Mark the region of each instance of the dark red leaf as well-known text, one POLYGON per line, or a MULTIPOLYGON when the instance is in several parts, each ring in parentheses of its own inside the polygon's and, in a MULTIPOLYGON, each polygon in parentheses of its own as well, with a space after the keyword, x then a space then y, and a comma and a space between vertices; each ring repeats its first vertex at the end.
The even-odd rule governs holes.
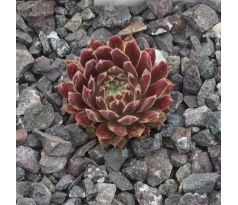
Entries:
POLYGON ((58 90, 61 95, 66 98, 68 98, 68 92, 71 91, 71 92, 74 91, 74 88, 72 83, 67 82, 63 82, 58 85, 58 90))
POLYGON ((110 103, 110 108, 114 111, 118 113, 121 113, 125 106, 125 105, 122 101, 118 100, 115 100, 110 103))
POLYGON ((99 60, 99 61, 96 66, 96 70, 98 74, 100 74, 106 71, 113 66, 113 62, 110 60, 99 60))
POLYGON ((82 93, 82 97, 84 101, 89 107, 93 109, 97 109, 97 106, 96 101, 92 94, 92 90, 89 89, 85 86, 83 86, 82 93))
POLYGON ((163 78, 161 79, 154 84, 149 87, 146 93, 147 96, 151 96, 157 94, 158 97, 164 92, 167 87, 169 83, 167 79, 163 78))
POLYGON ((83 67, 85 66, 86 62, 88 62, 90 60, 95 58, 94 53, 94 51, 92 49, 88 48, 86 49, 81 53, 80 58, 80 62, 83 67))
POLYGON ((90 109, 85 109, 86 111, 87 117, 94 122, 102 122, 103 120, 104 119, 98 111, 90 109))
POLYGON ((96 52, 94 53, 98 61, 101 60, 112 60, 111 52, 112 50, 110 47, 106 46, 102 46, 98 48, 94 51, 96 52))
POLYGON ((135 116, 131 115, 125 115, 125 116, 117 120, 117 122, 118 122, 123 125, 130 125, 137 121, 139 118, 135 116))
POLYGON ((129 58, 125 53, 120 50, 121 49, 115 48, 117 49, 113 49, 111 53, 113 61, 115 65, 121 67, 119 68, 123 68, 123 64, 124 62, 129 60, 129 58))
POLYGON ((80 111, 82 112, 78 112, 75 116, 76 122, 81 126, 85 128, 90 126, 94 124, 94 122, 90 120, 87 116, 87 115, 85 111, 80 111))
POLYGON ((146 69, 150 71, 151 71, 152 67, 151 59, 149 54, 147 53, 149 52, 143 51, 141 53, 139 62, 136 68, 138 75, 139 79, 140 78, 144 70, 146 69))
POLYGON ((146 48, 145 51, 148 52, 151 58, 152 66, 154 66, 156 58, 155 48, 146 48))
POLYGON ((157 98, 157 95, 155 95, 145 98, 142 100, 141 101, 140 105, 138 109, 138 112, 141 112, 146 110, 152 107, 154 104, 157 98))
POLYGON ((73 92, 69 92, 68 95, 68 100, 69 102, 75 109, 80 110, 81 110, 87 107, 87 105, 85 104, 81 95, 77 93, 73 92))
POLYGON ((130 61, 125 61, 127 62, 124 62, 123 66, 124 70, 131 73, 131 75, 132 73, 134 77, 138 78, 137 72, 135 67, 134 67, 130 61))
POLYGON ((109 130, 111 131, 118 136, 126 136, 127 134, 127 132, 126 127, 116 122, 111 121, 107 123, 109 130))
POLYGON ((133 39, 127 42, 126 43, 125 51, 126 55, 127 55, 134 66, 136 67, 139 61, 140 56, 141 54, 140 49, 137 43, 134 38, 133 39))
POLYGON ((94 77, 96 76, 96 71, 95 67, 97 63, 93 58, 92 60, 90 60, 85 64, 85 68, 84 75, 87 80, 88 80, 91 75, 94 77))
POLYGON ((107 110, 108 108, 104 99, 105 98, 100 97, 102 96, 97 96, 99 97, 96 97, 96 101, 99 109, 103 110, 107 110))
POLYGON ((145 130, 145 125, 140 123, 135 123, 131 125, 128 127, 128 132, 129 138, 138 138, 142 137, 145 130))
POLYGON ((169 106, 173 103, 173 99, 169 96, 167 95, 165 96, 160 98, 155 101, 153 108, 163 110, 169 108, 169 106))
POLYGON ((149 72, 146 68, 142 74, 140 81, 141 90, 142 94, 145 94, 150 84, 151 80, 151 75, 150 70, 149 72))
POLYGON ((83 74, 79 71, 77 71, 73 78, 73 82, 75 90, 79 92, 80 93, 82 93, 82 89, 85 83, 87 82, 83 74))
POLYGON ((123 113, 130 113, 134 112, 139 104, 139 101, 137 100, 133 101, 132 101, 127 104, 123 111, 123 113))
POLYGON ((97 129, 96 128, 96 133, 95 133, 98 138, 101 139, 99 138, 105 139, 109 139, 113 136, 113 132, 110 131, 105 123, 101 123, 97 129))
POLYGON ((121 38, 120 36, 116 35, 112 36, 109 40, 109 46, 114 49, 114 48, 118 48, 123 51, 124 51, 124 46, 125 48, 124 42, 121 38))
POLYGON ((108 120, 114 120, 120 117, 119 116, 117 113, 116 113, 110 110, 99 110, 99 111, 102 115, 102 116, 108 120))
POLYGON ((152 84, 163 78, 166 78, 168 75, 168 66, 166 62, 161 61, 159 65, 157 65, 152 69, 151 76, 152 76, 151 80, 151 84, 152 84))
POLYGON ((97 39, 93 38, 89 41, 88 47, 87 45, 87 48, 92 48, 90 49, 96 50, 98 47, 106 45, 101 41, 97 39))

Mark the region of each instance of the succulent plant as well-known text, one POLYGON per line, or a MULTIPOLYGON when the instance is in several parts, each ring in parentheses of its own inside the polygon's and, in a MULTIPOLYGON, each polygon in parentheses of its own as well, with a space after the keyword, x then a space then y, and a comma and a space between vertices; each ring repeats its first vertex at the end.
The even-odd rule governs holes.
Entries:
POLYGON ((156 62, 155 48, 148 48, 143 51, 141 51, 135 39, 131 36, 127 37, 124 41, 120 36, 116 35, 111 37, 106 45, 102 42, 92 38, 87 47, 81 54, 79 60, 69 60, 67 63, 67 74, 70 81, 60 83, 58 89, 61 95, 68 99, 68 103, 62 106, 62 110, 73 116, 78 124, 83 127, 93 130, 99 141, 102 146, 106 147, 110 145, 121 148, 125 146, 130 138, 142 139, 150 134, 150 128, 159 128, 163 123, 171 110, 169 108, 173 101, 170 95, 174 85, 170 81, 166 79, 168 75, 168 67, 167 63, 162 61, 158 64, 156 62))

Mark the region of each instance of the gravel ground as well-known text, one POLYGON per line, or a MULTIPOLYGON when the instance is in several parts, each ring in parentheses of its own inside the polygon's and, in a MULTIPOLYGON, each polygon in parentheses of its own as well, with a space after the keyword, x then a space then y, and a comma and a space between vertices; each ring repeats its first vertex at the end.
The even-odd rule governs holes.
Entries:
POLYGON ((18 205, 137 205, 219 205, 221 198, 220 191, 221 187, 220 178, 221 171, 220 164, 220 134, 220 118, 221 84, 220 67, 221 63, 220 24, 220 0, 198 0, 195 5, 193 1, 181 0, 149 0, 145 3, 132 8, 114 7, 94 7, 91 0, 64 0, 30 1, 17 1, 16 30, 17 87, 16 138, 17 143, 16 152, 16 195, 18 205), (108 38, 114 34, 125 35, 133 31, 139 46, 143 49, 149 47, 157 47, 170 64, 171 70, 169 78, 176 86, 172 94, 174 101, 173 112, 168 118, 164 126, 159 130, 152 130, 150 137, 140 141, 132 140, 123 150, 111 148, 104 150, 100 147, 96 139, 89 138, 84 130, 69 120, 67 115, 60 110, 61 106, 65 101, 58 93, 56 88, 57 84, 66 78, 64 59, 77 59, 91 37, 95 37, 106 42, 108 38))

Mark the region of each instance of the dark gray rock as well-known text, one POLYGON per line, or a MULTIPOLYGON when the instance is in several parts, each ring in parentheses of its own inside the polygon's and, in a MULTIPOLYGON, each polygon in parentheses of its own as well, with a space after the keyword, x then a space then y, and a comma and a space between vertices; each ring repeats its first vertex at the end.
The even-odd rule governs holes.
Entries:
POLYGON ((83 189, 79 186, 78 185, 74 185, 71 189, 69 193, 69 197, 72 198, 85 198, 86 195, 83 189))
POLYGON ((100 183, 96 184, 96 185, 98 192, 97 197, 96 195, 96 200, 98 204, 104 204, 106 205, 111 203, 114 197, 116 190, 116 186, 113 184, 103 183, 100 183))
POLYGON ((27 89, 22 90, 19 97, 18 104, 16 111, 16 114, 19 115, 24 115, 26 110, 30 108, 35 105, 40 105, 41 103, 40 96, 39 96, 37 91, 36 90, 29 87, 25 88, 27 89))
POLYGON ((23 180, 25 177, 25 170, 23 168, 16 166, 16 180, 19 181, 23 180))
POLYGON ((189 193, 187 193, 183 195, 180 199, 178 205, 208 205, 208 199, 206 194, 200 195, 196 193, 195 194, 189 193))
POLYGON ((74 158, 83 157, 88 151, 90 149, 96 145, 97 141, 94 139, 90 141, 86 144, 81 147, 78 148, 75 152, 73 156, 74 158))
POLYGON ((16 192, 17 198, 26 197, 30 196, 31 190, 31 186, 32 182, 28 181, 23 181, 19 182, 16 182, 16 192))
POLYGON ((92 180, 88 178, 84 178, 86 179, 82 180, 83 187, 85 191, 86 195, 86 199, 89 200, 94 197, 97 193, 97 189, 92 180))
POLYGON ((43 74, 51 71, 51 65, 53 61, 54 60, 44 57, 46 56, 42 56, 37 58, 36 58, 34 63, 34 67, 32 69, 33 73, 36 74, 40 74, 45 75, 43 74))
POLYGON ((174 143, 178 151, 182 153, 186 153, 189 152, 191 144, 191 130, 188 128, 178 127, 175 131, 173 135, 172 136, 172 140, 174 143))
POLYGON ((106 167, 115 171, 119 171, 119 170, 124 162, 128 157, 128 152, 127 148, 121 149, 115 148, 113 148, 111 149, 105 153, 104 157, 105 161, 105 164, 108 166, 106 167))
POLYGON ((179 167, 185 164, 188 160, 188 156, 185 154, 180 153, 177 151, 173 151, 171 154, 170 159, 173 166, 178 167, 179 167))
POLYGON ((186 163, 186 164, 180 167, 177 171, 175 175, 176 175, 176 179, 181 183, 181 181, 192 173, 191 163, 190 165, 190 163, 186 163))
POLYGON ((68 20, 65 15, 55 15, 56 27, 57 28, 61 28, 66 24, 68 20))
POLYGON ((18 80, 23 74, 25 72, 33 65, 34 61, 34 59, 29 51, 27 50, 16 49, 16 79, 18 80))
MULTIPOLYGON (((67 34, 68 34, 67 30, 63 27, 59 27, 61 28, 58 28, 55 30, 57 33, 60 39, 61 38, 65 38, 67 34)), ((66 40, 67 39, 65 39, 65 40, 66 40)))
POLYGON ((218 23, 219 20, 217 15, 215 11, 210 7, 204 4, 199 4, 189 9, 184 12, 183 13, 185 20, 194 28, 203 33, 208 30, 213 26, 218 23))
POLYGON ((170 74, 172 75, 178 72, 180 67, 180 57, 178 56, 169 56, 168 59, 167 58, 170 68, 170 74))
POLYGON ((65 37, 65 40, 69 42, 77 40, 80 41, 82 41, 85 36, 87 36, 87 32, 86 31, 82 29, 78 29, 78 30, 72 33, 68 33, 65 37))
POLYGON ((203 50, 205 53, 205 55, 210 56, 214 56, 215 54, 215 50, 213 41, 209 38, 206 38, 206 42, 202 43, 203 50))
POLYGON ((216 191, 212 192, 209 196, 209 205, 217 205, 221 204, 221 193, 216 191))
POLYGON ((20 146, 19 145, 16 149, 16 162, 17 166, 21 167, 28 171, 35 173, 37 173, 39 170, 39 164, 38 160, 39 154, 38 152, 28 147, 20 146))
POLYGON ((172 26, 172 25, 166 18, 162 18, 160 19, 159 19, 155 21, 150 22, 148 25, 149 29, 148 28, 148 33, 152 35, 159 35, 167 32, 171 30, 172 26))
POLYGON ((214 146, 208 147, 208 152, 211 159, 213 165, 216 171, 219 173, 221 172, 221 146, 219 145, 214 146))
POLYGON ((28 47, 31 45, 32 41, 32 37, 27 33, 23 32, 19 30, 17 30, 16 33, 16 41, 25 45, 28 47))
POLYGON ((212 167, 211 160, 210 160, 207 152, 198 152, 197 154, 196 152, 192 158, 192 172, 195 173, 203 173, 212 172, 212 167))
POLYGON ((40 31, 38 37, 39 35, 39 39, 41 43, 43 49, 43 53, 46 55, 50 54, 51 52, 51 48, 46 35, 43 31, 40 31))
POLYGON ((127 205, 135 205, 135 199, 134 195, 128 192, 123 192, 119 193, 116 197, 117 199, 127 205))
POLYGON ((57 191, 58 189, 59 191, 67 189, 69 185, 73 182, 74 178, 74 177, 69 174, 67 174, 63 176, 58 182, 55 187, 57 191))
POLYGON ((59 204, 60 205, 65 201, 67 194, 63 192, 56 191, 56 193, 55 191, 52 195, 52 200, 50 201, 56 204, 59 204))
POLYGON ((178 189, 178 184, 176 180, 172 179, 170 179, 166 180, 163 184, 160 185, 158 190, 161 195, 163 195, 168 196, 176 193, 178 189))
POLYGON ((148 0, 147 3, 148 8, 155 14, 160 18, 161 17, 162 17, 169 12, 170 9, 172 9, 172 5, 171 0, 148 0))
POLYGON ((167 196, 169 197, 165 199, 164 205, 178 205, 179 201, 182 196, 179 194, 173 194, 169 196, 167 196))
POLYGON ((155 37, 155 42, 158 48, 162 50, 166 51, 170 53, 172 53, 173 49, 173 44, 172 39, 173 41, 173 37, 170 33, 166 33, 155 37))
POLYGON ((99 28, 95 30, 94 30, 91 35, 91 37, 95 38, 104 42, 107 42, 108 40, 112 35, 112 33, 107 29, 103 28, 99 28))
POLYGON ((160 149, 158 152, 150 156, 145 157, 144 161, 147 163, 148 168, 147 179, 147 183, 152 186, 156 186, 160 184, 164 181, 169 178, 172 170, 172 165, 168 156, 167 151, 166 149, 160 149))
POLYGON ((104 150, 100 145, 98 145, 94 147, 89 150, 88 153, 91 159, 92 159, 98 164, 104 164, 104 156, 106 152, 105 148, 104 150))
POLYGON ((102 11, 100 12, 98 17, 94 19, 93 26, 93 28, 97 28, 104 27, 110 28, 110 29, 118 26, 121 27, 125 26, 130 21, 131 17, 130 13, 128 8, 122 7, 121 6, 117 7, 112 7, 106 6, 108 7, 103 7, 102 11))
POLYGON ((138 182, 134 184, 135 195, 138 202, 142 205, 152 204, 161 205, 163 204, 163 200, 162 195, 160 195, 157 189, 149 186, 140 182, 138 182))
POLYGON ((207 126, 210 130, 212 133, 212 134, 216 135, 220 133, 221 131, 221 113, 222 112, 219 111, 215 112, 209 113, 208 117, 207 126))
POLYGON ((47 129, 52 123, 54 119, 54 112, 53 108, 50 103, 45 102, 47 103, 41 104, 39 105, 35 104, 26 110, 25 113, 24 118, 27 122, 26 128, 30 131, 34 130, 32 129, 37 129, 42 130, 47 129))
POLYGON ((131 141, 132 149, 134 153, 137 157, 143 157, 148 155, 154 153, 160 149, 162 145, 162 135, 161 133, 157 133, 154 137, 150 137, 140 140, 133 140, 131 141))
POLYGON ((71 158, 68 162, 67 168, 67 172, 73 176, 77 177, 78 176, 84 172, 84 171, 87 167, 90 162, 90 161, 85 158, 71 158))
POLYGON ((143 49, 148 48, 150 47, 148 42, 146 38, 142 36, 138 37, 137 36, 136 40, 141 50, 145 50, 143 49))
POLYGON ((196 96, 191 95, 187 95, 185 96, 184 97, 184 101, 189 108, 194 108, 198 107, 198 101, 196 96))
POLYGON ((41 171, 44 173, 48 174, 60 171, 64 168, 67 162, 67 158, 65 157, 60 157, 48 156, 44 154, 45 155, 42 155, 39 163, 41 168, 41 171))
POLYGON ((21 198, 17 201, 17 205, 36 205, 36 204, 34 200, 30 198, 21 198))
POLYGON ((42 77, 37 81, 35 85, 38 90, 42 93, 46 95, 50 94, 52 90, 52 85, 50 80, 49 80, 44 76, 42 77))
POLYGON ((126 175, 126 176, 132 180, 138 181, 142 181, 143 182, 146 178, 147 172, 148 170, 147 165, 144 161, 138 160, 134 160, 129 163, 122 169, 122 173, 126 175))
POLYGON ((196 144, 200 146, 206 147, 211 146, 216 144, 215 142, 215 138, 210 132, 208 129, 204 129, 206 130, 203 130, 192 136, 192 140, 195 141, 196 144))
POLYGON ((39 41, 37 37, 33 37, 33 40, 31 45, 29 49, 30 53, 35 56, 39 56, 42 50, 42 45, 40 41, 39 41))
POLYGON ((198 173, 196 174, 192 174, 185 178, 182 182, 183 191, 186 193, 190 192, 195 193, 201 194, 204 193, 211 193, 217 180, 219 176, 217 173, 198 173))
POLYGON ((118 189, 120 189, 122 191, 126 191, 131 190, 133 189, 133 185, 130 182, 124 175, 119 172, 117 172, 111 171, 108 176, 110 182, 114 183, 118 189))
POLYGON ((176 111, 181 103, 183 102, 183 94, 177 91, 172 91, 171 96, 174 101, 172 105, 171 106, 172 111, 176 111))
POLYGON ((21 16, 21 14, 20 16, 17 12, 16 15, 16 27, 24 32, 28 33, 26 32, 30 31, 30 29, 27 25, 24 20, 21 16))
POLYGON ((212 111, 219 110, 220 100, 220 96, 217 94, 212 94, 206 98, 206 104, 212 111))
POLYGON ((96 182, 100 183, 99 182, 103 183, 105 180, 105 179, 107 176, 106 166, 102 165, 104 166, 97 166, 89 164, 87 168, 84 173, 84 177, 87 178, 91 179, 93 182, 98 183, 96 182))
POLYGON ((185 122, 187 126, 206 126, 208 122, 209 115, 211 112, 211 111, 207 106, 203 106, 198 108, 192 109, 194 108, 189 108, 186 110, 185 110, 184 114, 183 114, 185 118, 185 122))
POLYGON ((173 83, 175 86, 174 85, 174 90, 181 90, 183 82, 183 76, 178 73, 175 73, 175 74, 170 77, 172 78, 170 78, 173 83))
POLYGON ((41 140, 44 150, 45 151, 47 155, 52 156, 57 156, 59 157, 68 155, 70 152, 72 147, 72 143, 68 141, 62 139, 62 138, 45 133, 42 132, 38 130, 34 130, 33 132, 38 135, 41 140))
POLYGON ((69 199, 62 205, 81 205, 81 199, 79 198, 75 198, 71 199, 69 199))
POLYGON ((33 183, 31 187, 32 191, 32 198, 34 199, 37 204, 42 205, 46 205, 50 204, 50 202, 52 198, 51 194, 47 187, 41 182, 37 183, 33 183))
POLYGON ((135 16, 139 14, 147 8, 147 7, 146 3, 141 3, 137 5, 134 5, 134 6, 130 8, 130 12, 135 16))
POLYGON ((33 148, 41 148, 42 146, 40 139, 35 134, 31 133, 28 135, 28 137, 25 143, 24 142, 24 146, 30 147, 33 148))
POLYGON ((46 186, 51 193, 55 192, 55 186, 50 180, 48 177, 44 176, 41 182, 46 186))

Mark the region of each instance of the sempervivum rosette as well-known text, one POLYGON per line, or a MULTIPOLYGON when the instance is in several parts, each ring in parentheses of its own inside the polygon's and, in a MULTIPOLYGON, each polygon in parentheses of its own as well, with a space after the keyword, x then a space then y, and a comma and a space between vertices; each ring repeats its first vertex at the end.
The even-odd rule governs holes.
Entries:
POLYGON ((74 116, 78 124, 85 128, 92 128, 100 143, 104 148, 111 144, 121 148, 125 146, 130 138, 134 138, 141 139, 149 134, 151 128, 158 128, 162 125, 168 114, 171 110, 169 108, 173 101, 170 95, 174 85, 170 81, 166 79, 168 74, 168 67, 166 62, 155 63, 156 56, 154 48, 150 48, 140 51, 136 41, 131 35, 124 40, 120 37, 116 35, 110 38, 107 45, 98 40, 92 39, 87 47, 82 53, 79 60, 67 61, 67 71, 69 82, 60 83, 58 87, 61 95, 68 99, 68 104, 63 105, 63 110, 74 116))

